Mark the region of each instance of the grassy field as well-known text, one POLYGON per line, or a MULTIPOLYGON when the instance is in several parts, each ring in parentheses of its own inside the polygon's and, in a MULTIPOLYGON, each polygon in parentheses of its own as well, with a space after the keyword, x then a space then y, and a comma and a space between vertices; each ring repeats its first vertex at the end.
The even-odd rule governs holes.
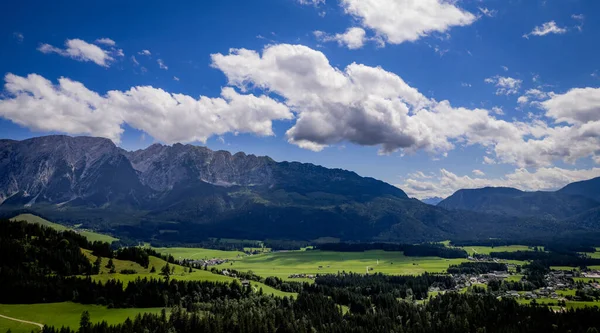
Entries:
POLYGON ((101 241, 111 243, 119 239, 107 235, 96 233, 91 231, 74 228, 67 227, 56 223, 51 222, 40 217, 30 214, 21 214, 11 219, 11 220, 16 221, 26 221, 30 223, 34 223, 50 227, 54 229, 59 231, 72 230, 77 232, 86 237, 90 241, 101 241))
MULTIPOLYGON (((75 329, 79 327, 80 316, 83 311, 89 311, 92 322, 106 321, 110 324, 122 323, 128 317, 133 318, 139 313, 159 313, 163 308, 131 309, 107 309, 106 307, 95 305, 85 305, 68 302, 61 303, 29 304, 8 305, 0 304, 0 314, 11 317, 57 327, 67 326, 75 329)), ((33 330, 38 331, 37 326, 17 322, 5 319, 0 319, 0 332, 6 332, 9 328, 13 333, 30 332, 33 330)))
MULTIPOLYGON (((584 302, 570 301, 566 301, 566 308, 570 309, 575 308, 594 307, 595 306, 600 307, 600 302, 584 302)), ((552 308, 558 309, 559 307, 557 305, 558 300, 553 299, 549 298, 540 298, 535 301, 539 304, 553 304, 552 308)), ((532 300, 519 299, 516 301, 520 304, 530 304, 532 300)))
POLYGON ((471 255, 476 254, 489 254, 492 252, 505 252, 528 251, 532 251, 528 246, 518 245, 512 245, 510 246, 498 246, 494 247, 478 246, 469 246, 461 247, 471 255))
POLYGON ((550 266, 550 269, 555 270, 570 271, 574 270, 578 270, 580 269, 576 267, 564 266, 550 266))
MULTIPOLYGON (((161 268, 166 265, 166 261, 156 257, 150 256, 150 263, 147 269, 134 262, 112 259, 115 266, 116 274, 109 274, 109 269, 105 267, 108 262, 108 258, 102 258, 101 274, 91 276, 96 281, 105 282, 112 279, 120 280, 126 284, 139 278, 163 278, 159 273, 161 268), (132 269, 136 271, 136 274, 118 274, 123 269, 132 269), (156 273, 150 273, 152 267, 155 267, 156 273)), ((215 274, 209 271, 205 271, 201 269, 195 269, 190 273, 186 267, 170 264, 175 270, 171 278, 176 280, 189 281, 202 281, 225 282, 229 283, 235 279, 231 277, 215 274)), ((252 281, 250 282, 257 292, 261 287, 264 293, 282 297, 285 296, 292 297, 296 297, 297 293, 291 293, 283 292, 258 282, 252 281)), ((96 256, 92 255, 90 250, 82 250, 92 263, 96 260, 96 256)), ((226 268, 229 266, 224 266, 221 268, 226 268)))
POLYGON ((241 271, 252 271, 261 277, 276 276, 286 280, 289 275, 296 273, 315 274, 323 273, 352 272, 363 273, 367 272, 367 267, 372 268, 369 273, 401 274, 408 275, 429 272, 443 272, 451 265, 466 261, 466 259, 444 259, 436 257, 405 257, 402 252, 369 251, 363 252, 333 252, 313 250, 314 251, 300 251, 278 252, 248 256, 235 260, 232 264, 228 263, 217 267, 231 268, 241 271))
POLYGON ((523 275, 521 274, 513 274, 515 275, 511 275, 507 278, 505 280, 509 282, 520 282, 523 277, 523 275))
POLYGON ((152 248, 156 251, 162 254, 169 254, 173 256, 176 260, 185 259, 211 259, 215 258, 228 259, 236 259, 246 255, 245 253, 238 251, 225 251, 209 249, 199 248, 193 248, 175 247, 173 248, 152 248))
POLYGON ((580 282, 579 281, 586 283, 593 282, 600 282, 600 278, 595 278, 581 277, 577 277, 572 279, 576 282, 580 282))

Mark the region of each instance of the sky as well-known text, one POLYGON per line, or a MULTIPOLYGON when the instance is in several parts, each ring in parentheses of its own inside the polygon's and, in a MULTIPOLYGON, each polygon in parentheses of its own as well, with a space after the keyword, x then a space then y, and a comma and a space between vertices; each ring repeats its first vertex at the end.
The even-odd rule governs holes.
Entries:
POLYGON ((462 187, 509 186, 529 191, 557 189, 571 182, 600 176, 600 6, 599 0, 242 0, 166 2, 152 1, 55 1, 24 1, 5 3, 0 18, 0 71, 4 80, 0 95, 0 138, 17 139, 53 134, 104 136, 126 150, 142 149, 154 143, 187 143, 219 150, 269 156, 278 161, 298 161, 353 171, 394 184, 415 198, 446 197, 462 187))

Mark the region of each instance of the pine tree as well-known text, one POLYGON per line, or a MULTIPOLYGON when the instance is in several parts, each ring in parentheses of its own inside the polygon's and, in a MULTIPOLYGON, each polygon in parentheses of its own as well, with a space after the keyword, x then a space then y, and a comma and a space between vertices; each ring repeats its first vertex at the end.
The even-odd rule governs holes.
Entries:
POLYGON ((84 311, 81 316, 80 321, 80 325, 79 332, 81 333, 85 333, 90 331, 91 326, 90 315, 88 311, 84 311))
POLYGON ((160 275, 164 276, 165 280, 169 281, 171 273, 171 268, 168 262, 167 262, 165 266, 164 265, 161 271, 160 275))

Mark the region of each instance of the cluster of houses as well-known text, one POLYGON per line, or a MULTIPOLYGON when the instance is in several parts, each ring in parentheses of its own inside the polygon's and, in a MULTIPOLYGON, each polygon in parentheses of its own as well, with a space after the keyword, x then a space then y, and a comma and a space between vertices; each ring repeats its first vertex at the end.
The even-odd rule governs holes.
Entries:
MULTIPOLYGON (((532 299, 547 298, 560 300, 564 298, 556 292, 559 290, 565 290, 574 288, 575 286, 572 278, 580 273, 571 271, 552 271, 545 276, 547 287, 530 291, 520 292, 513 290, 505 291, 499 296, 506 297, 532 299)), ((453 276, 455 283, 455 290, 460 290, 467 287, 486 284, 492 280, 501 280, 509 277, 511 275, 506 271, 496 271, 490 273, 475 275, 462 274, 453 276)), ((433 292, 440 291, 438 287, 429 289, 433 292)), ((598 289, 600 289, 600 284, 596 283, 598 289)), ((591 276, 597 273, 589 273, 591 276)))
POLYGON ((201 268, 209 266, 214 266, 226 263, 230 261, 231 260, 227 259, 214 258, 212 259, 194 259, 196 260, 189 259, 185 259, 181 261, 183 266, 190 266, 196 268, 201 268))
POLYGON ((487 284, 490 280, 494 280, 503 279, 509 277, 509 273, 505 271, 496 271, 489 273, 476 275, 462 274, 452 275, 455 283, 455 289, 458 290, 475 285, 480 285, 487 284))
POLYGON ((592 271, 583 272, 582 275, 583 277, 592 278, 600 278, 600 270, 590 270, 592 271))
POLYGON ((316 277, 316 275, 310 274, 301 273, 299 274, 292 274, 287 277, 290 278, 302 278, 315 279, 316 277))

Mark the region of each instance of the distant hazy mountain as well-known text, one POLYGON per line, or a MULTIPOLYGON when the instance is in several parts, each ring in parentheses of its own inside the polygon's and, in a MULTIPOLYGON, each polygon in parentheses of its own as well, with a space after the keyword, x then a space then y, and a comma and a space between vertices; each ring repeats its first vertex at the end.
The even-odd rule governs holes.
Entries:
POLYGON ((600 202, 600 177, 589 180, 572 183, 559 190, 558 193, 570 195, 578 195, 586 197, 600 202))
POLYGON ((422 202, 427 204, 432 205, 434 206, 438 204, 445 199, 441 198, 442 197, 431 197, 429 198, 421 199, 422 202))
MULTIPOLYGON (((463 210, 448 210, 411 199, 400 189, 372 178, 361 177, 353 172, 294 162, 275 162, 272 158, 222 151, 213 151, 204 147, 177 144, 170 146, 155 144, 145 149, 132 152, 122 150, 106 139, 86 137, 48 136, 19 141, 0 139, 0 215, 14 215, 21 212, 30 212, 42 215, 55 222, 77 224, 112 232, 123 238, 172 242, 195 242, 210 237, 249 239, 291 239, 310 240, 322 237, 334 237, 346 240, 406 241, 413 242, 456 238, 521 237, 533 233, 540 237, 551 236, 566 230, 597 230, 598 226, 579 227, 575 222, 547 223, 547 216, 518 218, 463 210)), ((562 197, 545 209, 553 209, 552 214, 564 204, 562 197)), ((579 206, 593 205, 592 200, 586 199, 579 206)), ((566 206, 573 211, 580 209, 573 203, 566 206)), ((461 209, 473 209, 472 204, 463 204, 461 209)), ((499 209, 483 209, 495 213, 499 209)))
POLYGON ((460 190, 438 204, 438 206, 448 209, 457 209, 515 216, 549 216, 558 219, 566 218, 583 212, 596 207, 600 206, 600 203, 592 199, 578 195, 568 195, 561 191, 557 192, 526 192, 511 188, 501 188, 487 187, 480 189, 466 189, 460 190))

